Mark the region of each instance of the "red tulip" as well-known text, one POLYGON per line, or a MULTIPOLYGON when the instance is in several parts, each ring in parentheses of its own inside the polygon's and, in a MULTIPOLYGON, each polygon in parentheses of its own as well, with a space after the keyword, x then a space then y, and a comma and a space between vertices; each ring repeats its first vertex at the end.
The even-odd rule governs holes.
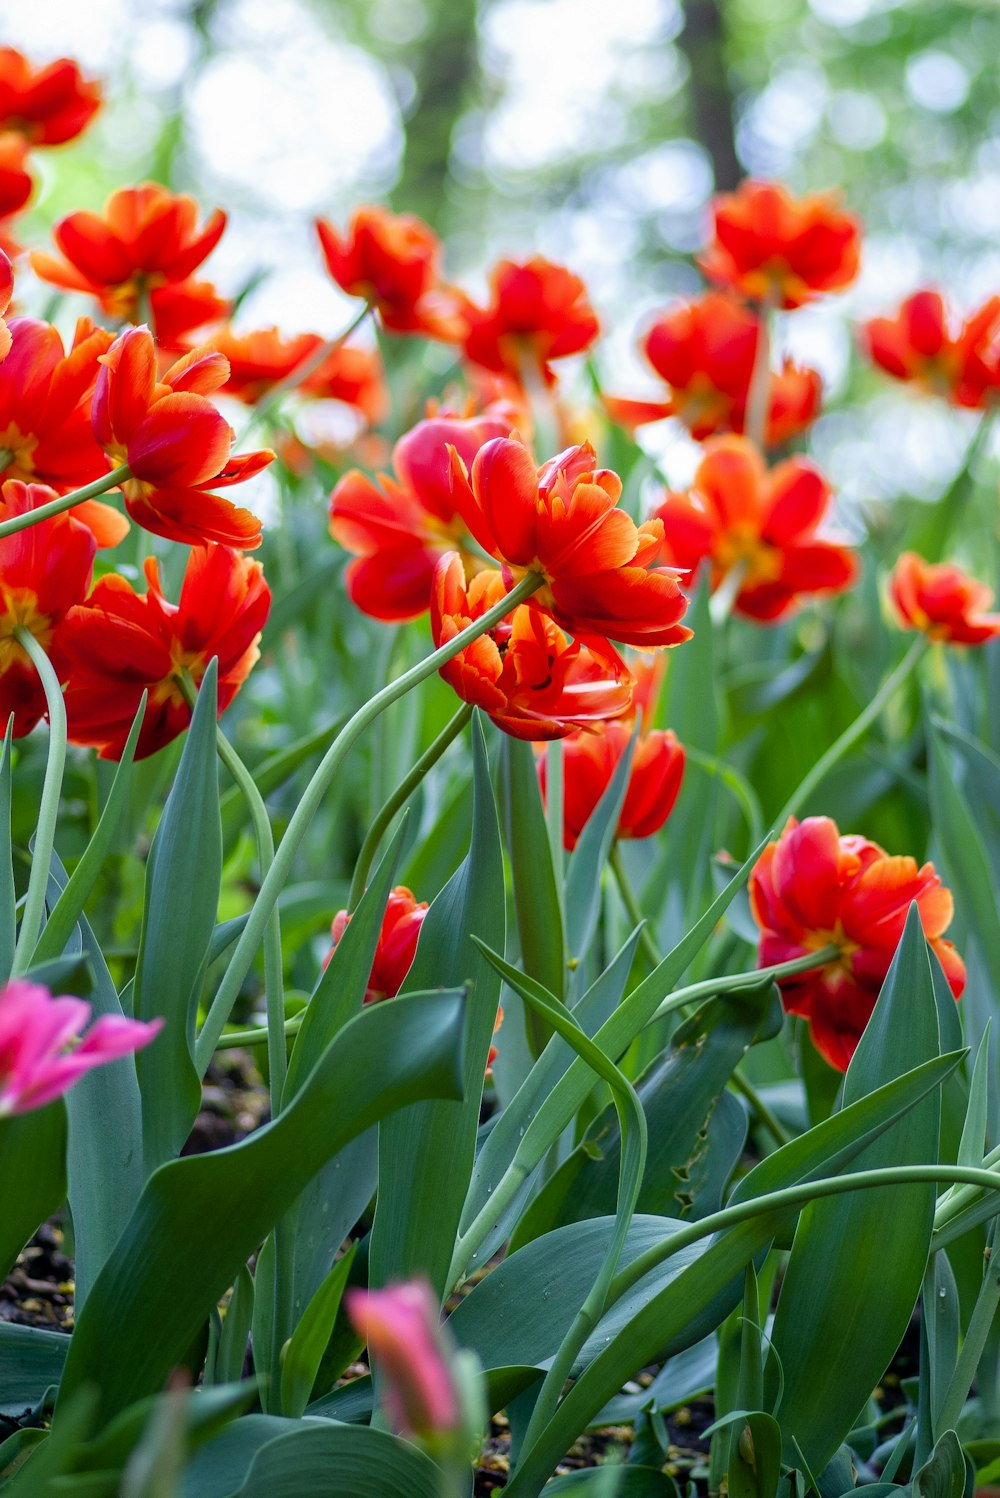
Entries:
MULTIPOLYGON (((209 340, 211 347, 225 356, 229 364, 229 376, 220 393, 232 396, 250 405, 254 405, 316 355, 325 342, 317 333, 303 333, 284 339, 275 327, 240 335, 227 325, 216 331, 209 340)), ((385 415, 386 396, 380 360, 374 351, 352 346, 341 346, 334 349, 297 387, 299 394, 313 398, 337 400, 357 408, 371 424, 385 415)))
POLYGON ((12 48, 1 48, 0 53, 0 130, 20 133, 32 145, 57 145, 73 139, 81 134, 100 107, 101 95, 98 83, 84 79, 76 62, 64 57, 35 69, 22 53, 12 48))
POLYGON ((872 360, 892 376, 963 407, 983 408, 1000 392, 1000 296, 991 297, 961 324, 951 315, 942 296, 934 290, 920 290, 905 300, 894 317, 877 317, 864 324, 863 341, 872 360))
POLYGON ((905 552, 899 559, 890 577, 889 595, 898 619, 903 628, 922 631, 932 640, 953 644, 972 645, 982 644, 1000 634, 1000 614, 986 612, 993 601, 993 592, 987 585, 977 582, 952 563, 930 564, 914 552, 905 552))
POLYGON ((537 255, 523 264, 503 259, 491 275, 491 298, 487 307, 480 307, 466 297, 460 298, 460 315, 464 325, 461 341, 467 359, 484 368, 523 382, 529 369, 535 369, 549 382, 553 378, 549 361, 588 349, 598 335, 599 325, 582 280, 566 268, 537 255))
MULTIPOLYGON (((620 840, 650 837, 666 823, 674 807, 681 787, 685 764, 685 751, 672 731, 654 731, 640 736, 634 748, 627 789, 619 816, 616 835, 620 840)), ((616 719, 568 736, 563 742, 563 838, 566 851, 573 851, 584 827, 607 788, 631 738, 631 725, 616 719)), ((544 798, 546 789, 546 760, 541 755, 536 764, 544 798)))
POLYGON ((443 290, 439 275, 440 243, 430 227, 414 215, 395 215, 378 206, 358 207, 344 236, 323 219, 317 220, 316 226, 327 268, 334 281, 348 294, 365 298, 376 308, 385 327, 396 333, 422 333, 432 337, 447 337, 454 331, 450 297, 443 290))
MULTIPOLYGON (((411 891, 402 885, 390 891, 364 999, 368 1003, 396 997, 413 962, 422 923, 429 907, 427 902, 417 902, 411 891)), ((335 916, 331 928, 333 947, 324 962, 324 968, 342 937, 351 918, 346 910, 339 910, 335 916)))

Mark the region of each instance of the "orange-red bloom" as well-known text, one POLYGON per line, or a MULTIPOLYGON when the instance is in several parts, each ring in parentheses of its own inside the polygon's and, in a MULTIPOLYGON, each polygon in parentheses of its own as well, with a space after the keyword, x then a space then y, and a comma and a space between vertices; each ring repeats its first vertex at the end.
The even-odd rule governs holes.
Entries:
MULTIPOLYGON (((366 1004, 397 996, 413 962, 422 923, 429 907, 427 902, 417 902, 412 892, 404 886, 397 886, 390 891, 364 998, 366 1004)), ((342 937, 351 918, 346 910, 339 910, 335 916, 331 928, 333 946, 324 961, 324 968, 342 937)))
POLYGON ((623 486, 614 472, 595 468, 595 452, 588 443, 567 449, 537 470, 526 446, 513 439, 494 439, 479 450, 469 473, 457 454, 452 468, 455 505, 476 542, 502 563, 507 583, 521 579, 529 571, 541 573, 546 581, 531 601, 573 634, 606 637, 639 646, 663 646, 682 643, 692 633, 680 622, 688 606, 672 566, 649 567, 662 544, 662 525, 655 519, 637 527, 625 511, 616 507, 623 486))
POLYGON ((101 578, 87 601, 69 610, 60 635, 69 671, 66 698, 70 741, 98 747, 102 759, 120 758, 144 689, 149 696, 136 754, 145 757, 173 740, 190 722, 191 712, 178 680, 184 670, 199 684, 212 657, 218 657, 218 700, 220 713, 230 704, 259 656, 258 642, 272 601, 260 564, 227 547, 195 546, 188 559, 178 605, 163 597, 156 560, 145 561, 147 592, 139 595, 125 578, 114 574, 101 578))
POLYGON ((823 193, 793 198, 783 186, 768 182, 743 181, 735 193, 720 195, 712 203, 714 238, 699 261, 707 277, 746 296, 777 307, 794 308, 814 299, 819 294, 843 289, 853 281, 859 269, 861 229, 857 218, 841 210, 835 194, 823 193))
POLYGON ((460 339, 465 355, 470 361, 498 374, 507 374, 522 383, 530 369, 537 369, 550 383, 553 377, 549 361, 586 350, 596 339, 600 327, 582 280, 566 268, 537 255, 526 262, 500 261, 491 273, 491 302, 482 308, 466 297, 459 297, 460 316, 465 328, 460 339))
POLYGON ((854 555, 846 546, 816 535, 830 505, 831 493, 825 478, 808 460, 795 457, 768 470, 756 447, 745 438, 730 435, 709 442, 689 493, 670 493, 654 513, 665 527, 661 559, 692 571, 704 561, 708 563, 713 591, 737 566, 743 570, 734 606, 738 612, 762 622, 787 617, 804 595, 839 592, 851 585, 858 569, 854 555))
POLYGON ((800 823, 791 817, 778 842, 767 845, 749 879, 751 909, 761 932, 757 965, 764 967, 804 957, 830 943, 839 946, 841 956, 813 970, 779 981, 784 1008, 808 1019, 816 1048, 837 1070, 845 1071, 869 1018, 902 935, 910 902, 917 902, 923 930, 957 999, 965 985, 965 966, 951 943, 942 939, 954 913, 951 892, 942 886, 931 862, 919 867, 913 857, 889 855, 875 843, 857 835, 841 835, 830 817, 811 817, 800 823))
POLYGON ((34 180, 27 169, 28 148, 22 136, 14 132, 0 133, 0 221, 17 213, 28 203, 34 188, 34 180))
POLYGON ((162 319, 166 343, 220 315, 210 309, 218 300, 212 287, 189 279, 214 249, 225 228, 226 214, 217 208, 199 228, 197 203, 188 195, 175 195, 155 183, 116 190, 105 203, 103 216, 84 211, 72 213, 55 225, 54 240, 64 259, 40 252, 31 254, 32 267, 41 278, 64 289, 94 295, 106 315, 135 323, 143 317, 146 297, 154 323, 162 319))
POLYGON ((1000 394, 1000 296, 993 296, 961 324, 951 315, 941 294, 932 290, 920 290, 905 300, 894 317, 876 317, 865 324, 862 333, 864 344, 872 360, 890 375, 963 407, 980 408, 1000 394))
POLYGON ((256 515, 209 491, 247 480, 275 458, 270 449, 232 456, 233 431, 206 396, 223 386, 229 371, 225 357, 207 348, 195 349, 172 366, 158 382, 155 342, 146 327, 128 329, 102 357, 92 407, 93 433, 105 453, 116 465, 127 463, 133 475, 123 486, 126 508, 136 522, 156 534, 191 545, 212 541, 250 550, 261 543, 261 527, 256 515))
POLYGON ((365 614, 385 620, 402 620, 416 617, 430 606, 431 579, 439 556, 464 546, 469 534, 457 511, 451 481, 451 448, 469 466, 486 441, 506 435, 510 428, 503 418, 486 415, 468 418, 437 416, 420 422, 400 439, 393 450, 394 476, 380 475, 376 484, 357 468, 346 473, 335 486, 330 501, 331 532, 335 539, 358 558, 347 567, 346 580, 351 599, 365 614))
MULTIPOLYGON (((711 292, 697 300, 681 304, 658 317, 644 339, 643 349, 651 365, 670 387, 669 399, 661 402, 608 398, 606 404, 612 417, 630 428, 671 415, 683 421, 698 441, 723 431, 743 432, 750 385, 760 337, 760 322, 753 312, 725 293, 711 292)), ((822 383, 816 370, 799 368, 786 359, 779 371, 772 373, 765 439, 767 446, 780 446, 815 419, 820 409, 822 383)))
POLYGON ((890 577, 889 595, 901 627, 924 632, 930 639, 951 644, 972 645, 982 644, 1000 634, 1000 613, 987 613, 994 596, 990 588, 970 577, 953 563, 931 564, 912 551, 901 555, 890 577))
POLYGON ((385 327, 397 333, 422 333, 432 337, 448 337, 454 332, 450 295, 443 290, 439 274, 441 248, 437 237, 428 225, 412 214, 396 215, 378 206, 362 206, 356 210, 343 237, 327 221, 320 219, 315 222, 324 258, 331 277, 346 293, 367 299, 377 310, 385 327))
MULTIPOLYGON (((603 653, 568 639, 539 608, 518 605, 503 622, 470 644, 439 671, 462 699, 483 709, 501 729, 516 738, 539 741, 564 737, 575 729, 624 713, 630 708, 632 680, 624 664, 605 643, 603 653)), ((440 557, 433 578, 431 609, 432 633, 436 647, 447 643, 501 600, 507 590, 500 572, 483 570, 466 585, 464 563, 456 552, 440 557)))
MULTIPOLYGON (((61 681, 65 680, 68 667, 61 648, 66 612, 85 597, 90 586, 96 543, 91 530, 67 511, 0 539, 0 720, 5 725, 13 713, 15 737, 29 733, 46 711, 44 692, 35 666, 14 633, 18 627, 29 631, 48 654, 61 681)), ((51 489, 10 480, 3 487, 0 515, 4 520, 37 508, 57 497, 51 489)))
MULTIPOLYGON (((250 405, 255 404, 317 354, 326 341, 316 333, 302 333, 285 339, 275 327, 239 335, 230 327, 225 327, 212 334, 210 345, 227 358, 230 368, 229 376, 221 391, 250 405)), ((299 394, 313 398, 336 400, 357 408, 370 424, 376 422, 386 413, 386 395, 380 359, 375 351, 353 346, 342 345, 333 349, 297 386, 299 394)))
POLYGON ((76 62, 64 57, 35 69, 22 53, 12 48, 0 48, 0 130, 20 133, 31 145, 57 145, 73 139, 82 133, 100 106, 101 96, 98 83, 84 79, 76 62))
POLYGON ((13 294, 14 279, 11 262, 6 253, 0 248, 0 362, 9 354, 12 343, 12 336, 3 315, 8 311, 13 294))
MULTIPOLYGON (((676 802, 684 775, 685 751, 672 731, 656 730, 638 737, 634 750, 627 789, 618 820, 616 835, 620 840, 650 837, 666 823, 676 802)), ((631 738, 631 726, 617 719, 567 737, 563 743, 563 836, 565 849, 572 852, 582 831, 604 793, 631 738)), ((536 764, 544 798, 546 789, 546 759, 542 755, 536 764)))

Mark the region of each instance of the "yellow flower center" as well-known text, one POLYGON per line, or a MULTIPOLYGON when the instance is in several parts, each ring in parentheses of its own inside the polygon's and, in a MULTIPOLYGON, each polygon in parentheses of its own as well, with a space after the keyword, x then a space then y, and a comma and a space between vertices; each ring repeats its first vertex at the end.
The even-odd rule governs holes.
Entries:
POLYGON ((15 637, 15 630, 20 628, 29 631, 44 649, 50 644, 53 629, 52 620, 37 609, 37 594, 28 589, 7 587, 0 590, 0 676, 16 665, 34 669, 29 655, 15 637))

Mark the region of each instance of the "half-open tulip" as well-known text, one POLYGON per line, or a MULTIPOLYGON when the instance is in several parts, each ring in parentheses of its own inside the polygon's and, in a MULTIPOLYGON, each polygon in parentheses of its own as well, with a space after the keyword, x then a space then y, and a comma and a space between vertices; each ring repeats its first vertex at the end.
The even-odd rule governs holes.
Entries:
POLYGON ((523 263, 506 260, 499 262, 490 276, 490 302, 483 308, 468 298, 460 298, 461 318, 464 325, 461 341, 465 356, 472 362, 498 374, 506 374, 521 382, 539 375, 552 381, 551 360, 587 350, 597 337, 600 328, 582 280, 565 267, 536 256, 523 263))
POLYGON ((930 564, 914 552, 905 552, 898 560, 889 580, 889 597, 902 628, 921 631, 934 641, 960 645, 982 644, 1000 635, 1000 613, 988 613, 994 597, 992 589, 970 577, 952 563, 930 564))
POLYGON ((364 298, 376 308, 385 328, 397 333, 421 333, 434 337, 448 336, 454 331, 450 297, 443 291, 439 271, 442 246, 429 225, 411 214, 396 215, 374 204, 357 208, 344 235, 323 219, 317 220, 316 227, 327 268, 334 281, 348 294, 364 298))
POLYGON ((18 132, 33 146, 50 146, 64 143, 80 135, 100 107, 101 95, 98 83, 84 79, 77 63, 65 57, 35 68, 16 48, 0 48, 0 131, 18 132))
POLYGON ((874 362, 895 378, 963 407, 981 408, 1000 395, 1000 296, 993 296, 961 322, 953 316, 939 292, 925 288, 907 298, 893 317, 875 317, 863 326, 863 343, 874 362))
MULTIPOLYGON (((564 737, 577 728, 625 713, 631 705, 632 678, 621 659, 603 642, 603 653, 567 638, 545 613, 529 604, 517 606, 506 620, 470 644, 439 671, 462 699, 483 709, 501 729, 516 738, 541 741, 564 737)), ((435 646, 444 645, 503 599, 507 588, 499 571, 481 571, 466 585, 464 562, 456 552, 439 558, 432 583, 431 624, 435 646)))
POLYGON ((145 563, 147 592, 138 594, 127 579, 114 574, 101 578, 86 602, 70 609, 60 634, 68 666, 66 701, 70 740, 99 748, 101 758, 120 758, 144 690, 150 694, 135 756, 140 759, 169 743, 190 724, 191 710, 181 684, 185 673, 197 686, 213 656, 218 658, 218 704, 220 713, 230 704, 259 656, 258 644, 272 598, 259 564, 231 549, 215 545, 192 548, 177 605, 163 597, 157 564, 152 558, 145 563))
MULTIPOLYGON (((427 902, 418 902, 406 886, 397 886, 390 891, 364 998, 366 1004, 397 996, 413 962, 422 923, 429 907, 427 902)), ((351 918, 346 910, 340 910, 334 917, 331 928, 333 947, 324 962, 324 968, 343 935, 351 918)))
POLYGON ((778 841, 767 845, 750 877, 750 906, 761 933, 757 964, 762 967, 802 958, 832 943, 841 954, 817 968, 779 981, 784 1009, 807 1018, 815 1045, 832 1066, 845 1071, 869 1018, 902 935, 910 903, 916 902, 925 934, 957 999, 965 984, 965 966, 951 943, 943 939, 953 915, 953 899, 929 862, 920 868, 912 857, 888 855, 880 846, 860 836, 840 834, 832 818, 811 816, 800 823, 791 818, 778 841))
POLYGON ((71 996, 53 997, 47 988, 24 979, 13 979, 0 989, 0 1118, 22 1114, 41 1107, 67 1092, 87 1071, 134 1053, 154 1040, 163 1025, 162 1018, 145 1023, 114 1015, 100 1016, 85 1034, 81 1034, 91 1013, 90 1004, 71 996))
POLYGON ((455 1381, 448 1364, 445 1335, 440 1327, 438 1306, 429 1286, 423 1280, 387 1286, 380 1290, 349 1289, 345 1294, 345 1307, 357 1334, 364 1339, 373 1363, 383 1376, 384 1397, 390 1419, 397 1433, 425 1438, 453 1432, 461 1421, 461 1403, 455 1381))
POLYGON ((260 545, 261 527, 258 517, 210 491, 242 482, 264 469, 275 458, 270 449, 232 456, 233 431, 207 396, 225 384, 229 366, 224 356, 207 348, 194 349, 157 379, 156 347, 147 328, 129 328, 101 358, 92 409, 93 432, 104 453, 116 464, 128 463, 132 475, 123 486, 126 508, 136 522, 153 533, 193 546, 211 541, 246 549, 260 545))
POLYGON ((853 281, 859 269, 861 232, 858 220, 842 209, 835 194, 823 193, 794 198, 782 185, 770 182, 744 181, 734 193, 721 195, 712 201, 713 239, 699 261, 708 278, 748 297, 776 307, 795 308, 824 293, 842 290, 853 281))
POLYGON ((455 505, 475 541, 502 564, 507 582, 517 582, 529 572, 541 574, 545 581, 532 600, 564 628, 577 635, 603 637, 638 646, 664 646, 682 643, 692 633, 680 623, 688 604, 679 587, 677 567, 652 565, 662 544, 663 528, 656 518, 638 527, 618 504, 623 485, 611 470, 597 469, 594 450, 588 443, 568 448, 537 470, 528 448, 515 439, 495 439, 480 449, 469 472, 457 454, 452 468, 455 505))
POLYGON ((682 568, 695 570, 703 561, 708 564, 713 591, 739 567, 734 607, 740 614, 767 623, 787 616, 805 596, 840 592, 853 582, 858 566, 850 548, 818 534, 831 503, 831 489, 818 469, 807 459, 793 457, 768 470, 758 450, 745 437, 727 436, 709 442, 689 493, 670 493, 654 513, 663 525, 664 537, 660 558, 682 568))
MULTIPOLYGON (((72 606, 82 601, 89 590, 97 542, 91 529, 71 512, 64 512, 0 539, 0 720, 5 724, 12 713, 14 736, 29 734, 46 711, 45 694, 34 663, 14 632, 18 629, 27 630, 48 654, 61 681, 65 680, 69 669, 61 648, 66 614, 72 606)), ((4 484, 0 501, 0 519, 10 519, 56 499, 53 490, 12 480, 4 484)))
MULTIPOLYGON (((622 840, 650 837, 665 824, 674 808, 684 775, 685 752, 673 732, 656 730, 640 736, 635 744, 625 797, 619 815, 616 836, 622 840)), ((565 848, 571 852, 609 784, 632 736, 631 725, 619 719, 592 726, 588 731, 575 733, 563 740, 563 838, 565 848)), ((537 767, 544 798, 546 787, 546 757, 539 756, 537 767)))
POLYGON ((507 435, 510 428, 505 419, 486 415, 468 418, 437 416, 419 422, 396 443, 393 453, 394 476, 381 474, 375 483, 357 468, 349 471, 337 483, 330 500, 330 530, 335 539, 357 558, 346 569, 347 588, 354 604, 372 617, 393 621, 414 618, 430 607, 431 580, 438 557, 446 552, 468 548, 469 533, 457 510, 452 490, 452 449, 468 467, 486 441, 507 435))

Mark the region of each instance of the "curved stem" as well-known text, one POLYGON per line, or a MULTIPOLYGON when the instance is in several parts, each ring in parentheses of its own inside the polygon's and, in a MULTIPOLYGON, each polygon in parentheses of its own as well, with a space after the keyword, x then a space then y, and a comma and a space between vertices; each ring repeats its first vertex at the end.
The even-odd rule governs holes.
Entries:
POLYGON ((771 324, 773 311, 772 300, 766 296, 759 306, 758 320, 759 332, 753 368, 747 395, 744 422, 744 433, 763 453, 765 444, 771 380, 770 360, 771 348, 771 324))
POLYGON ((679 1008, 702 999, 726 993, 757 989, 780 979, 811 971, 841 956, 841 949, 832 942, 804 956, 775 965, 704 980, 678 990, 663 1001, 650 1023, 679 1008))
POLYGON ((417 761, 407 775, 382 806, 367 832, 356 863, 348 898, 348 912, 354 911, 365 889, 378 846, 397 813, 469 721, 473 710, 470 704, 463 705, 417 761))
POLYGON ((196 1044, 196 1062, 205 1070, 260 943, 271 911, 289 876, 299 848, 329 788, 355 742, 372 722, 386 709, 508 615, 542 585, 542 575, 530 572, 498 603, 444 645, 381 690, 352 716, 318 765, 288 825, 213 1001, 196 1044))
POLYGON ((30 657, 40 679, 45 695, 50 728, 48 753, 26 899, 11 971, 12 977, 22 974, 29 966, 43 922, 66 755, 67 725, 63 693, 56 673, 45 651, 28 629, 19 626, 14 629, 14 638, 30 657))
POLYGON ((128 465, 122 465, 89 484, 34 509, 0 522, 0 539, 29 528, 123 484, 132 476, 128 465))
POLYGON ((371 305, 367 302, 343 331, 321 345, 305 358, 283 379, 276 384, 262 401, 257 404, 233 443, 234 448, 243 444, 251 432, 267 417, 338 349, 342 346, 364 321, 371 311, 371 305))
POLYGON ((819 759, 774 819, 773 824, 780 829, 791 815, 795 815, 843 756, 864 734, 877 719, 902 684, 911 674, 929 647, 930 641, 922 633, 914 642, 895 670, 888 676, 876 694, 858 716, 819 759))
MULTIPOLYGON (((270 1037, 267 1028, 256 1027, 239 1031, 231 1031, 223 1034, 216 1046, 216 1051, 247 1048, 252 1048, 269 1043, 270 1037)), ((286 1040, 295 1036, 301 1027, 305 1012, 285 1019, 283 1030, 286 1040)))
POLYGON ((758 1120, 771 1134, 779 1146, 789 1143, 793 1136, 777 1118, 752 1085, 737 1070, 730 1075, 729 1085, 734 1092, 742 1096, 757 1116, 758 1120))

